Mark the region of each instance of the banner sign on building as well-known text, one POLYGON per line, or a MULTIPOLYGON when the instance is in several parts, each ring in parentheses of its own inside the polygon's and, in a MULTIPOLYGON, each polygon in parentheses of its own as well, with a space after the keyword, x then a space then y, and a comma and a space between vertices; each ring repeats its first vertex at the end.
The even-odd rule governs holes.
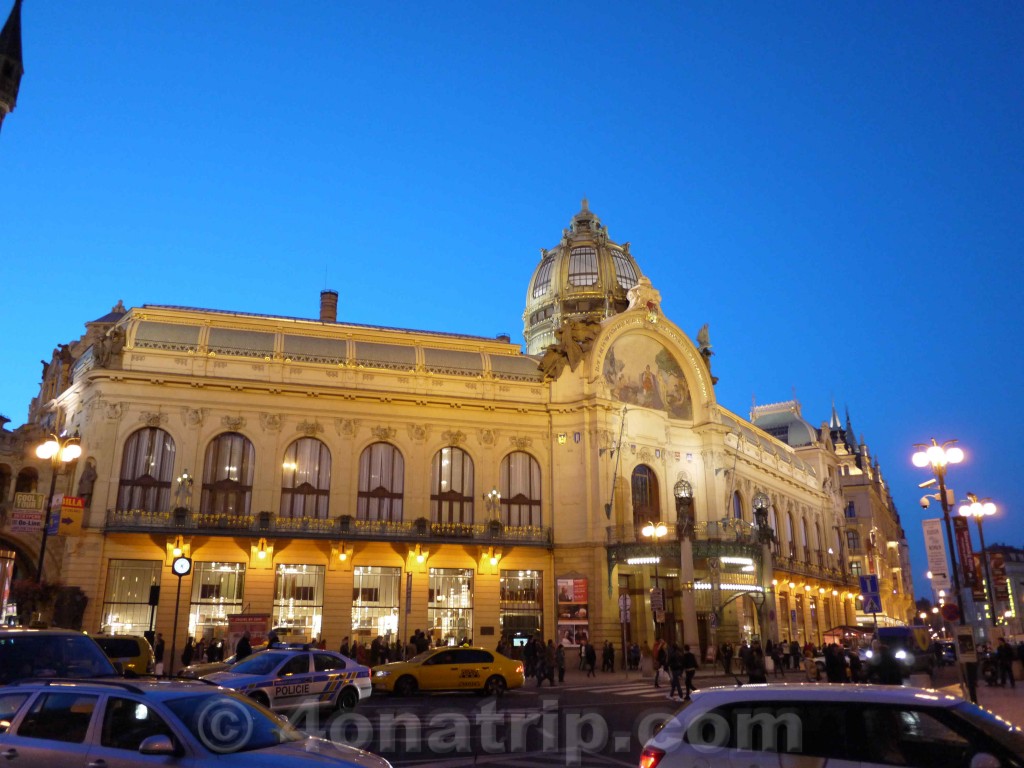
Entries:
POLYGON ((966 587, 973 587, 980 581, 973 557, 973 552, 967 519, 961 516, 952 519, 959 561, 963 576, 962 584, 966 587))
POLYGON ((14 504, 8 519, 8 529, 12 532, 32 532, 39 531, 42 527, 45 514, 45 498, 43 494, 19 492, 15 494, 14 504))
POLYGON ((951 580, 942 523, 941 519, 929 519, 922 521, 928 569, 932 574, 931 584, 934 590, 944 590, 948 593, 951 589, 951 580))
POLYGON ((1009 591, 1005 560, 1005 555, 1002 553, 989 553, 991 573, 996 601, 1009 602, 1009 591))
POLYGON ((64 496, 59 509, 59 515, 55 515, 58 519, 58 528, 57 532, 61 535, 73 535, 81 533, 85 506, 85 498, 70 496, 64 496))
POLYGON ((567 578, 556 578, 558 621, 557 622, 558 642, 566 646, 578 646, 584 641, 589 641, 589 622, 588 583, 586 578, 567 578))

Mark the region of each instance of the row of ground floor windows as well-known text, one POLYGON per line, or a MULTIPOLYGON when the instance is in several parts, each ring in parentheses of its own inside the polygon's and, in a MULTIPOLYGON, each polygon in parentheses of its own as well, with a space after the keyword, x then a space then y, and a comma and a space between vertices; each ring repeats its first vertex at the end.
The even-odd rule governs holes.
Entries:
MULTIPOLYGON (((155 625, 163 562, 158 560, 110 560, 101 622, 103 632, 141 634, 155 625)), ((194 567, 188 615, 188 636, 209 640, 227 636, 229 615, 260 611, 245 603, 246 564, 235 562, 196 561, 194 567)), ((280 636, 313 640, 323 633, 325 565, 278 564, 274 573, 274 594, 270 622, 280 636)), ((351 635, 358 640, 371 640, 376 637, 397 638, 401 611, 407 610, 408 591, 403 596, 400 567, 366 566, 354 567, 351 609, 351 635)), ((459 642, 473 637, 474 570, 457 568, 430 568, 428 574, 428 608, 429 634, 434 642, 459 642)), ((502 635, 521 630, 539 631, 543 628, 542 575, 539 571, 501 570, 500 622, 502 635)))

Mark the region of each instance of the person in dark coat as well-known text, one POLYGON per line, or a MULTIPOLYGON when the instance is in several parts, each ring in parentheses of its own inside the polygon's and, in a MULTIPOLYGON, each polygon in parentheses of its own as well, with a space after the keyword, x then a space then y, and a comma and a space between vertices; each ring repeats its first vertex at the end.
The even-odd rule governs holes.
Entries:
POLYGON ((595 668, 597 658, 596 649, 592 642, 587 641, 585 648, 585 664, 587 671, 587 677, 596 676, 595 668))
POLYGON ((183 666, 189 666, 192 662, 194 655, 195 646, 194 645, 194 639, 190 637, 187 639, 185 647, 182 652, 181 659, 183 666))
POLYGON ((683 654, 677 643, 673 643, 669 652, 667 662, 669 670, 671 683, 669 698, 675 698, 677 690, 680 698, 684 696, 680 678, 684 669, 683 658, 683 654))
POLYGON ((689 645, 684 645, 682 658, 683 664, 683 670, 685 677, 685 691, 684 700, 689 700, 691 692, 696 690, 693 680, 698 667, 698 662, 696 656, 691 651, 689 645))
POLYGON ((154 654, 157 674, 163 674, 164 669, 165 643, 162 633, 157 633, 154 648, 154 654))
POLYGON ((240 661, 251 655, 252 651, 249 632, 245 631, 236 646, 235 651, 236 661, 240 661))

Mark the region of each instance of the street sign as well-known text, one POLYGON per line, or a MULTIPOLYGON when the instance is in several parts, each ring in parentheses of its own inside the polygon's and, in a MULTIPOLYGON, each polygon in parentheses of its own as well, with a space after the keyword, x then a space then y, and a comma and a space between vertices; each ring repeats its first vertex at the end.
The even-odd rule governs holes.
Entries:
POLYGON ((619 607, 620 623, 631 623, 631 597, 627 594, 621 594, 618 601, 619 607))
POLYGON ((664 590, 660 588, 652 588, 650 592, 651 608, 652 612, 656 614, 664 612, 664 590))
POLYGON ((881 604, 879 595, 876 594, 872 595, 864 595, 863 605, 862 609, 865 614, 873 614, 882 612, 881 604))
POLYGON ((960 618, 960 612, 958 606, 953 603, 946 603, 941 607, 940 612, 945 621, 952 623, 958 622, 960 618))
POLYGON ((878 613, 882 612, 878 583, 878 578, 876 574, 870 574, 859 576, 862 599, 863 597, 862 609, 863 613, 878 613))

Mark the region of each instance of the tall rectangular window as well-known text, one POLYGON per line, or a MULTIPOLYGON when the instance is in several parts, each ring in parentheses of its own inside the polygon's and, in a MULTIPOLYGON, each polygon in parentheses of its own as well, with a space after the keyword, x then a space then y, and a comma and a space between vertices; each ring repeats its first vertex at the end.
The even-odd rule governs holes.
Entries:
POLYGON ((277 564, 275 576, 275 590, 272 622, 275 629, 284 628, 286 634, 304 637, 306 641, 313 641, 320 637, 322 626, 325 565, 297 565, 277 564))
POLYGON ((150 629, 151 619, 155 622, 155 608, 149 605, 151 587, 160 585, 162 561, 156 560, 127 560, 111 559, 108 564, 107 579, 101 622, 102 632, 112 634, 141 634, 150 629))
POLYGON ((431 628, 431 640, 435 644, 439 641, 449 645, 461 644, 462 640, 471 640, 473 636, 473 569, 454 569, 432 568, 429 570, 428 593, 428 618, 431 628))
POLYGON ((227 636, 229 614, 242 613, 243 603, 245 568, 245 563, 209 562, 195 562, 189 620, 189 635, 198 639, 223 638, 227 636))
POLYGON ((397 567, 362 566, 354 568, 353 578, 352 613, 352 630, 353 641, 366 645, 378 636, 382 637, 397 636, 398 628, 401 569, 397 567))
POLYGON ((502 570, 500 574, 500 598, 499 615, 501 634, 511 640, 514 636, 529 637, 543 632, 543 598, 542 575, 541 571, 525 570, 502 570))

